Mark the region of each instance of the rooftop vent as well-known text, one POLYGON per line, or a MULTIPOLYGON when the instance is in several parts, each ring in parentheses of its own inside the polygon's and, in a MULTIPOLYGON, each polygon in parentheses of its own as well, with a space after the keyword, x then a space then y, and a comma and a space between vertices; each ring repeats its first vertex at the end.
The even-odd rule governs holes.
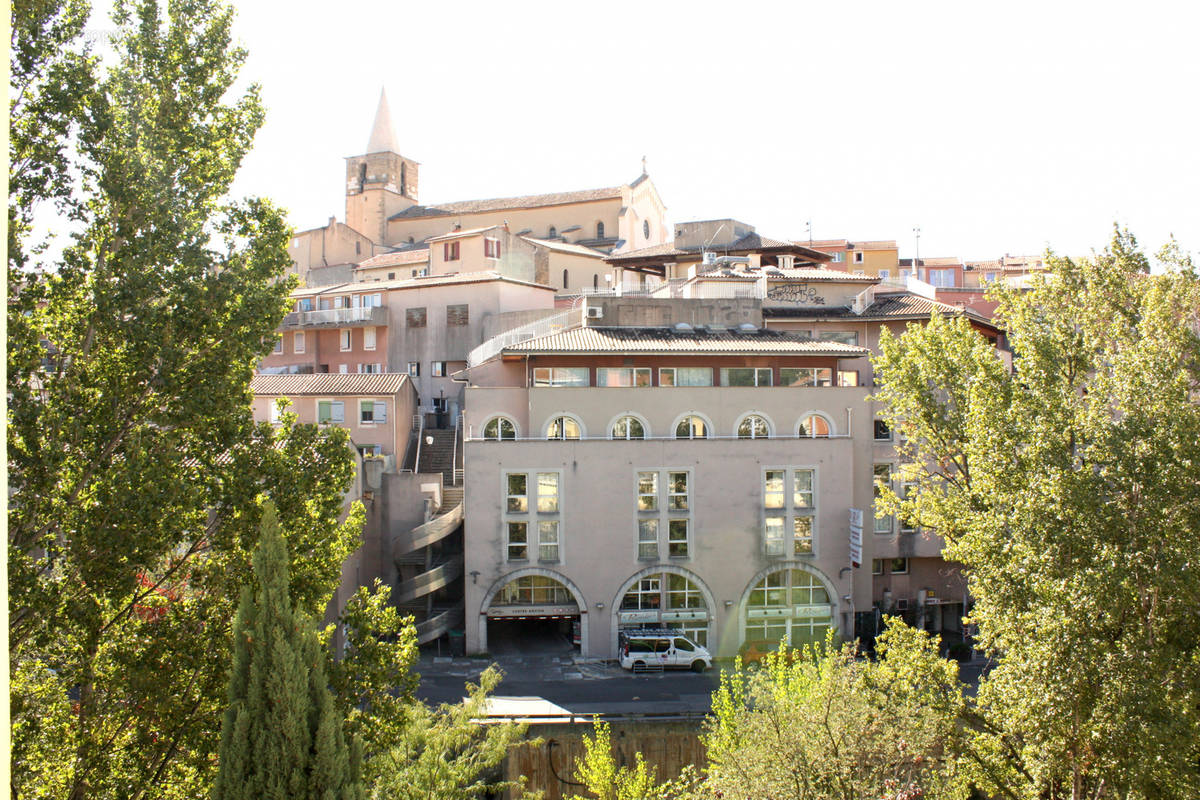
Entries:
POLYGON ((757 326, 753 324, 748 322, 743 323, 739 324, 738 329, 744 332, 752 332, 757 330, 757 326))
POLYGON ((679 322, 674 325, 674 329, 677 331, 683 332, 692 331, 694 326, 686 322, 679 322))

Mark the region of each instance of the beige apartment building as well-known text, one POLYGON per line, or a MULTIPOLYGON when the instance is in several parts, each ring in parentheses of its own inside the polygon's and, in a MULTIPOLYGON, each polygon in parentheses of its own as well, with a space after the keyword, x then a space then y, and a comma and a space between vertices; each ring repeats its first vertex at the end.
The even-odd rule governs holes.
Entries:
POLYGON ((856 610, 870 609, 871 575, 850 563, 849 509, 870 507, 872 435, 865 389, 834 385, 844 361, 862 357, 864 349, 761 328, 761 307, 753 301, 591 298, 585 319, 619 319, 625 306, 640 305, 634 314, 663 320, 659 326, 579 327, 505 347, 498 357, 467 370, 465 431, 466 517, 466 644, 469 652, 487 651, 499 639, 520 639, 538 626, 560 624, 564 634, 573 630, 583 656, 614 658, 620 628, 655 624, 680 628, 719 655, 731 656, 743 641, 789 637, 796 643, 820 639, 829 628, 852 637, 856 610))

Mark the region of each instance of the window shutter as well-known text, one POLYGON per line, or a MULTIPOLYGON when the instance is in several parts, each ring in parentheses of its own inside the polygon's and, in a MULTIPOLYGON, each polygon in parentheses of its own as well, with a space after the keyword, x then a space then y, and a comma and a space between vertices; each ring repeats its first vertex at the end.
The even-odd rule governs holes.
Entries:
POLYGON ((381 401, 376 401, 374 404, 374 420, 377 422, 387 422, 386 403, 381 401))
POLYGON ((338 423, 344 423, 345 419, 344 414, 344 402, 340 401, 334 401, 331 406, 332 421, 338 423))

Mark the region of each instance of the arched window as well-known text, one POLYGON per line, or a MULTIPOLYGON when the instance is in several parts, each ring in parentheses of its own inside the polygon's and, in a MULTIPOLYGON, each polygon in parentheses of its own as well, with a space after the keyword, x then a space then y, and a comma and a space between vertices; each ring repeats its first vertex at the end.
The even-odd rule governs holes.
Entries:
POLYGON ((811 438, 831 436, 831 429, 828 420, 819 414, 809 414, 800 420, 797 430, 797 436, 811 438))
POLYGON ((677 439, 705 439, 708 435, 706 422, 700 416, 690 415, 683 418, 677 425, 675 435, 677 439))
POLYGON ((751 414, 743 418, 739 424, 737 434, 739 439, 757 439, 768 438, 770 434, 770 429, 767 420, 762 416, 751 414))
POLYGON ((569 274, 567 269, 564 269, 562 276, 562 286, 564 289, 569 288, 569 274))
POLYGON ((605 235, 605 228, 604 223, 601 221, 596 223, 596 239, 603 239, 605 235))
POLYGON ((514 440, 516 437, 516 431, 514 423, 506 417, 495 417, 487 422, 484 426, 483 431, 483 438, 486 440, 514 440))
POLYGON ((611 428, 611 439, 639 440, 645 438, 645 431, 642 422, 635 417, 630 415, 626 415, 617 420, 611 428))
POLYGON ((580 427, 578 421, 571 417, 563 415, 552 419, 547 428, 547 439, 571 440, 580 438, 580 427))
POLYGON ((549 226, 548 239, 552 239, 556 238, 558 234, 556 226, 549 226))
POLYGON ((746 641, 777 642, 784 639, 793 647, 801 647, 806 644, 823 642, 827 629, 833 626, 833 607, 831 597, 820 579, 804 570, 796 569, 785 569, 769 574, 752 588, 747 599, 746 641))

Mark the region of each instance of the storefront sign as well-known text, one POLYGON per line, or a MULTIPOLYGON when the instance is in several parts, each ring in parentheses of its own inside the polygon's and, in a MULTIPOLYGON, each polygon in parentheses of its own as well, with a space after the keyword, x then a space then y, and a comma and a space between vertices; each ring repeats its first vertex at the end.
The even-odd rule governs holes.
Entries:
POLYGON ((486 615, 490 618, 533 617, 555 617, 576 616, 580 613, 578 607, 574 605, 521 605, 519 606, 493 606, 488 608, 486 615))
POLYGON ((707 611, 702 609, 692 610, 666 611, 662 612, 661 617, 662 621, 699 620, 706 620, 708 616, 707 611))
POLYGON ((827 604, 817 604, 813 605, 800 605, 787 608, 753 608, 748 611, 747 616, 752 619, 759 618, 815 618, 832 616, 831 606, 827 604))
POLYGON ((659 612, 652 610, 650 611, 620 611, 618 617, 620 623, 647 622, 656 622, 659 618, 659 612))

